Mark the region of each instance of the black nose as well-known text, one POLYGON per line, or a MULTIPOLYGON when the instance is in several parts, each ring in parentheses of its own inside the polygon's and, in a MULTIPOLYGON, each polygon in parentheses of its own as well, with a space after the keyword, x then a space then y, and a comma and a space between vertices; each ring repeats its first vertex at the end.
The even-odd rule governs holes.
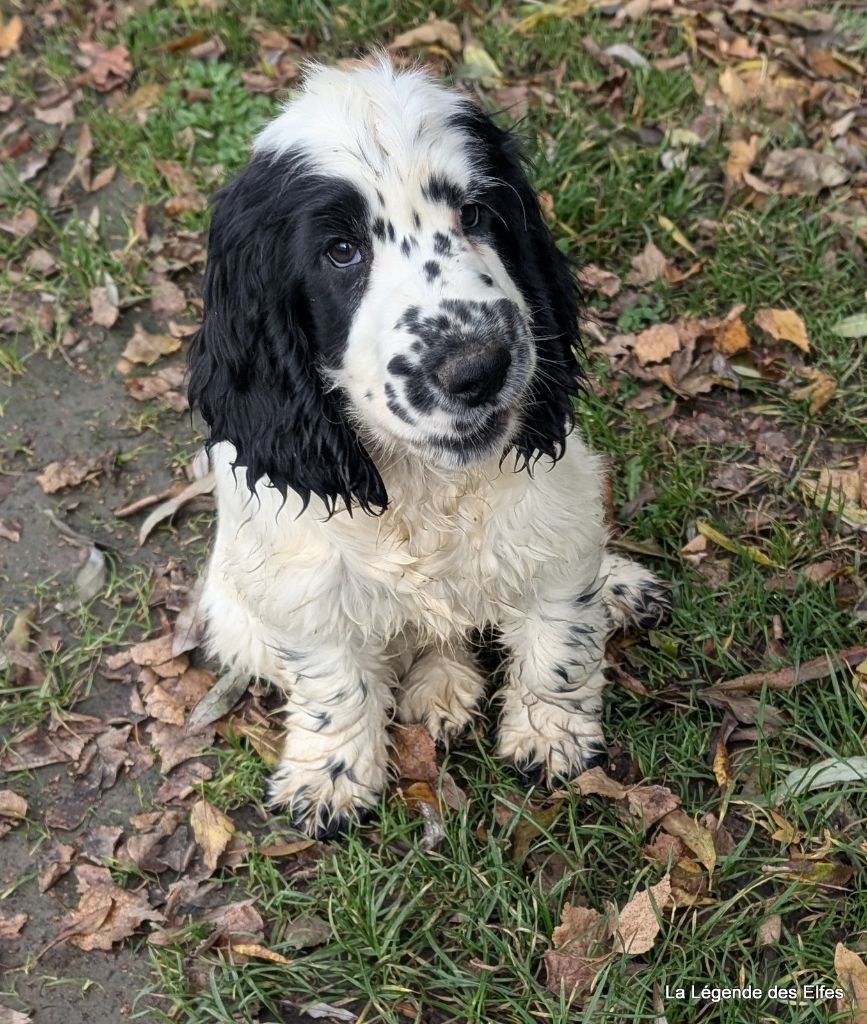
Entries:
POLYGON ((446 360, 435 373, 436 380, 447 395, 472 407, 490 400, 500 391, 506 379, 511 363, 511 354, 507 348, 490 346, 477 351, 458 355, 446 360))

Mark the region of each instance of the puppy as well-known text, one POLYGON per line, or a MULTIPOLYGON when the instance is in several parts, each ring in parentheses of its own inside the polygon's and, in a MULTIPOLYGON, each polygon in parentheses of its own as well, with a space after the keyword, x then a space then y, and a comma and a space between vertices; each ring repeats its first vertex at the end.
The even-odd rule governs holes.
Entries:
POLYGON ((522 770, 551 778, 573 776, 606 755, 600 718, 606 637, 629 621, 646 628, 664 615, 667 592, 650 572, 606 550, 601 464, 573 427, 573 400, 582 383, 577 354, 578 299, 574 276, 548 231, 514 139, 469 101, 414 70, 396 70, 385 61, 348 70, 314 67, 301 90, 256 138, 249 163, 216 199, 204 287, 204 318, 191 352, 190 397, 208 423, 218 503, 217 531, 203 594, 210 651, 226 665, 268 679, 286 694, 286 739, 270 795, 311 835, 329 836, 374 804, 387 782, 389 721, 420 722, 446 744, 471 724, 486 686, 467 639, 479 627, 494 627, 508 652, 496 753, 522 770))

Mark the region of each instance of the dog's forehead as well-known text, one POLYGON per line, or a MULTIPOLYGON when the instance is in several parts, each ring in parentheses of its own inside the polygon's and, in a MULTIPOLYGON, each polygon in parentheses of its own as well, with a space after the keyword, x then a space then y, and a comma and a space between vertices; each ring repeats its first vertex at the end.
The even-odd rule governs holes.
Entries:
POLYGON ((254 154, 302 154, 318 171, 349 180, 364 191, 373 209, 400 197, 429 196, 432 183, 465 191, 474 175, 469 138, 454 122, 466 110, 467 102, 417 70, 398 71, 385 62, 349 70, 317 67, 308 74, 304 88, 290 100, 279 115, 263 129, 254 142, 254 154))

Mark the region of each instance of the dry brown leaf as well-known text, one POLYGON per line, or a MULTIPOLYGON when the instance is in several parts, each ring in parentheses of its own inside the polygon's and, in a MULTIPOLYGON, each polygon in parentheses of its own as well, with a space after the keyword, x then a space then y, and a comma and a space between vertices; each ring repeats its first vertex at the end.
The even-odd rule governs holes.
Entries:
POLYGON ((834 508, 841 502, 855 506, 861 504, 862 494, 862 485, 861 476, 858 469, 847 470, 832 468, 822 468, 816 482, 816 496, 824 500, 830 490, 831 504, 834 508))
POLYGON ((312 839, 306 839, 292 842, 284 842, 274 843, 260 847, 258 853, 263 856, 275 858, 293 856, 315 845, 317 841, 312 839))
POLYGON ((750 99, 750 91, 745 82, 731 67, 727 67, 720 75, 718 82, 720 90, 734 109, 740 107, 750 99))
POLYGON ((781 936, 781 932, 782 920, 780 914, 774 914, 763 920, 758 929, 757 940, 760 946, 774 945, 778 942, 781 936))
POLYGON ((838 999, 838 1010, 851 1012, 851 1024, 867 1024, 867 966, 861 957, 842 943, 838 943, 835 949, 834 964, 837 978, 845 992, 843 999, 838 999))
POLYGON ((242 736, 247 739, 266 765, 273 767, 279 762, 283 743, 283 732, 278 728, 270 728, 264 725, 246 721, 237 715, 226 723, 219 723, 216 730, 223 734, 229 728, 234 734, 242 736))
POLYGON ((812 367, 805 367, 800 370, 800 375, 808 380, 807 384, 790 392, 790 397, 797 400, 809 399, 809 413, 814 416, 831 401, 835 395, 838 387, 836 379, 827 373, 812 367))
POLYGON ((196 192, 196 182, 185 166, 178 161, 168 160, 157 160, 153 162, 175 195, 183 195, 196 192))
POLYGON ((88 76, 96 89, 103 92, 110 91, 130 78, 134 69, 129 58, 129 51, 125 46, 118 44, 110 48, 93 41, 84 41, 79 43, 79 49, 83 56, 88 76))
POLYGON ((591 795, 600 795, 610 799, 619 800, 625 798, 628 789, 606 774, 601 767, 597 766, 582 773, 572 780, 571 786, 584 796, 591 795))
POLYGON ((756 158, 758 150, 758 137, 754 135, 748 140, 736 139, 728 143, 729 155, 724 165, 724 172, 735 184, 742 184, 744 180, 744 173, 748 171, 756 158))
POLYGON ((206 727, 194 733, 189 733, 186 728, 154 721, 147 728, 153 747, 160 758, 161 770, 165 774, 182 762, 201 756, 211 745, 214 738, 215 730, 213 726, 206 727))
POLYGON ((149 905, 146 891, 130 892, 114 884, 108 869, 82 863, 76 869, 80 899, 79 906, 62 920, 58 936, 85 950, 110 950, 113 944, 131 936, 143 921, 164 921, 164 916, 149 905))
POLYGON ((557 995, 563 988, 567 999, 581 1000, 582 996, 590 987, 596 975, 608 958, 608 952, 606 937, 608 918, 593 909, 566 904, 563 909, 561 923, 554 931, 552 938, 555 948, 544 953, 546 972, 546 988, 557 995))
POLYGON ((33 1018, 28 1014, 0 1004, 0 1024, 33 1024, 33 1018))
POLYGON ((671 882, 670 877, 667 873, 657 884, 636 894, 619 912, 616 921, 611 922, 610 931, 614 939, 614 946, 617 951, 629 955, 639 955, 651 949, 660 930, 658 912, 663 910, 671 896, 671 882))
POLYGON ((258 943, 241 943, 231 942, 229 946, 232 953, 245 957, 253 957, 285 965, 291 964, 293 962, 284 956, 258 943))
POLYGON ((150 303, 152 312, 157 316, 166 317, 175 316, 183 312, 186 306, 186 299, 181 288, 165 277, 156 280, 153 286, 150 303))
POLYGON ((0 791, 0 816, 15 819, 24 819, 27 815, 28 805, 25 799, 11 790, 5 789, 0 791))
POLYGON ((801 317, 792 310, 765 307, 758 310, 754 317, 754 323, 769 334, 776 340, 788 341, 804 352, 809 353, 810 347, 805 325, 801 317))
POLYGON ((107 466, 114 461, 114 454, 109 451, 90 457, 76 456, 69 459, 50 463, 36 478, 45 494, 52 494, 64 488, 77 486, 88 480, 94 479, 105 471, 107 466))
POLYGON ((206 866, 212 870, 216 869, 219 858, 235 832, 235 826, 231 819, 220 811, 206 800, 202 799, 192 806, 190 814, 190 822, 196 841, 203 851, 203 859, 206 866))
POLYGON ((35 118, 40 122, 65 128, 72 124, 75 119, 75 107, 74 100, 69 98, 54 106, 35 108, 33 112, 35 118))
POLYGON ((661 819, 680 805, 680 798, 672 793, 669 788, 658 785, 639 785, 629 789, 626 795, 628 807, 632 815, 640 820, 643 827, 648 827, 661 819))
POLYGON ((621 289, 622 285, 620 278, 614 273, 604 270, 591 262, 578 271, 577 276, 578 282, 583 288, 597 292, 607 297, 611 298, 617 295, 621 289))
POLYGON ((186 371, 184 365, 170 365, 161 368, 151 375, 126 378, 126 390, 135 401, 145 401, 157 399, 179 412, 184 412, 189 408, 184 385, 186 371))
POLYGON ((653 242, 648 242, 642 252, 631 260, 632 270, 626 276, 626 283, 635 286, 640 287, 654 282, 665 277, 668 266, 668 260, 653 242))
POLYGON ((90 302, 92 319, 94 324, 107 328, 113 327, 119 316, 117 288, 110 286, 90 288, 90 302))
POLYGON ((0 53, 8 54, 14 51, 18 50, 23 29, 23 23, 20 15, 13 15, 7 23, 0 19, 0 53))
POLYGON ((181 341, 168 334, 152 334, 146 331, 140 324, 136 324, 133 335, 127 344, 117 365, 119 371, 125 373, 131 368, 131 364, 138 364, 151 365, 161 357, 177 351, 181 346, 181 341))
POLYGON ((424 46, 441 45, 454 54, 460 54, 462 46, 460 30, 453 23, 439 19, 433 19, 420 26, 399 34, 387 48, 391 51, 424 46))
POLYGON ((714 336, 714 348, 726 355, 731 355, 749 348, 750 340, 746 327, 739 315, 733 319, 725 321, 718 332, 714 336))
POLYGON ((769 155, 762 173, 765 178, 783 181, 783 193, 804 193, 813 194, 825 188, 833 188, 843 184, 849 179, 849 173, 843 165, 829 155, 804 148, 796 148, 789 150, 774 150, 769 155))
POLYGON ((39 222, 37 211, 31 207, 26 207, 9 219, 0 220, 0 230, 19 238, 25 238, 35 230, 39 222))
POLYGON ((390 732, 393 761, 401 777, 415 781, 434 782, 438 775, 438 769, 435 744, 426 727, 420 724, 395 725, 390 732))
MULTIPOLYGON (((27 922, 29 915, 25 912, 5 912, 0 909, 0 940, 8 941, 17 938, 21 930, 27 922)), ((0 1022, 2 1022, 2 1010, 0 1010, 0 1022)))
POLYGON ((637 335, 633 351, 639 363, 643 367, 650 363, 657 363, 667 360, 680 349, 681 343, 680 335, 675 327, 670 324, 655 324, 641 332, 637 335))

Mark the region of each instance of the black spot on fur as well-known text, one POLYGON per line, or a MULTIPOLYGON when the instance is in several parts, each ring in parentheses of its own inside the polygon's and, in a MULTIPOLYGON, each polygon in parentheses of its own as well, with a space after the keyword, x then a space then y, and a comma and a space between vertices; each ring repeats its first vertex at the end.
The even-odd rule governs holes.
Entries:
POLYGON ((411 246, 410 242, 408 238, 404 237, 402 241, 400 246, 401 252, 405 257, 409 257, 411 250, 411 246))
POLYGON ((374 219, 372 226, 372 231, 374 236, 381 241, 385 239, 386 233, 385 221, 381 216, 374 219))
POLYGON ((452 248, 452 243, 450 238, 446 235, 440 232, 435 232, 433 237, 435 254, 441 256, 446 256, 451 254, 452 248))
POLYGON ((388 238, 390 242, 394 242, 396 238, 396 233, 393 224, 389 221, 387 224, 387 230, 388 238))
POLYGON ((435 261, 431 260, 432 261, 426 261, 423 267, 427 280, 430 282, 439 277, 441 272, 439 264, 435 261))
POLYGON ((421 219, 417 211, 414 210, 412 215, 414 225, 418 230, 421 226, 421 219))
POLYGON ((433 175, 423 189, 424 196, 432 202, 444 203, 455 209, 459 208, 463 201, 463 192, 457 185, 441 175, 433 175))
POLYGON ((493 280, 488 274, 482 273, 479 275, 479 279, 484 286, 489 287, 493 287, 493 280))

